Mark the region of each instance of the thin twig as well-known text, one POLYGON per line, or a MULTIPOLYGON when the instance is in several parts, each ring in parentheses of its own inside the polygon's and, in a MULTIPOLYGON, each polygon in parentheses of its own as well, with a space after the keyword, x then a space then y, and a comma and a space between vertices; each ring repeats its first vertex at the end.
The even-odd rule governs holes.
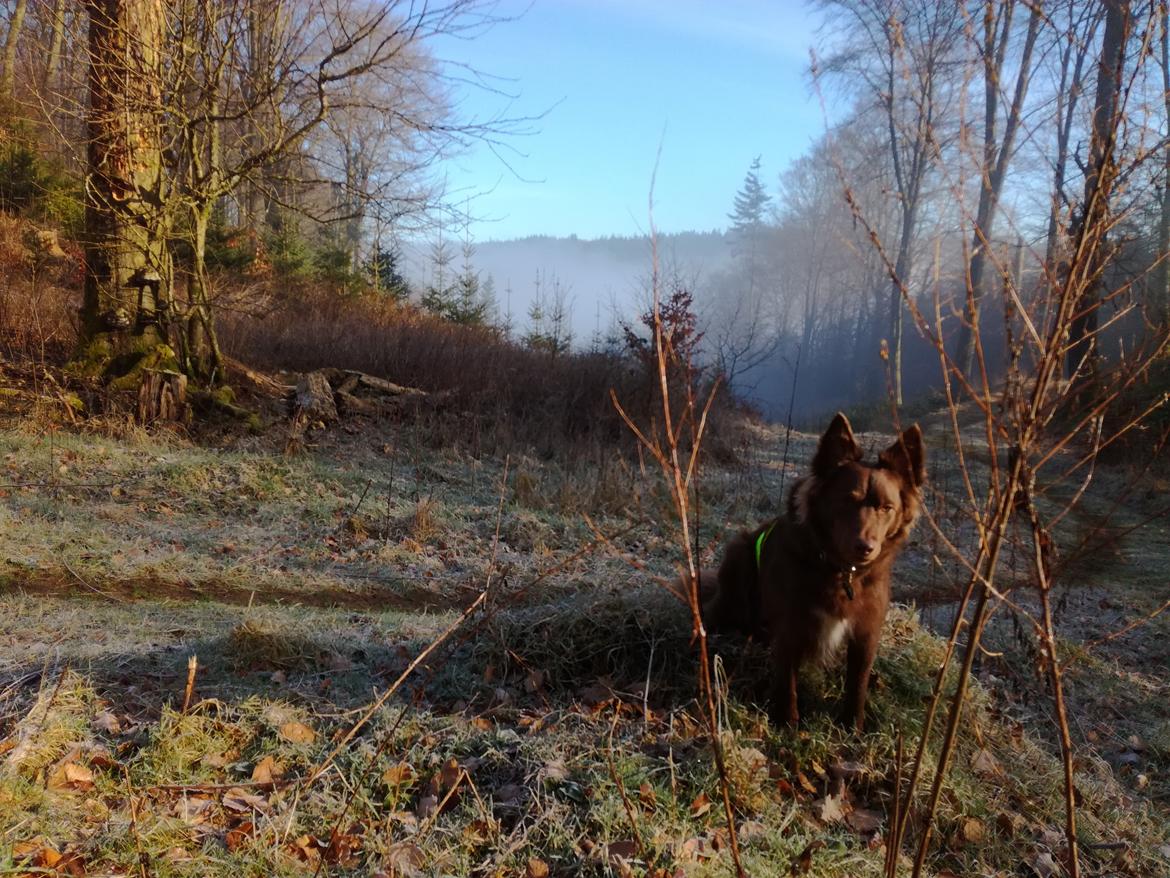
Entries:
MULTIPOLYGON (((606 748, 606 759, 610 776, 617 788, 632 831, 639 855, 645 862, 646 859, 646 851, 637 822, 634 811, 613 760, 613 738, 617 723, 620 717, 620 705, 615 705, 606 748)), ((647 869, 652 864, 647 862, 647 869)))
POLYGON ((186 683, 180 713, 186 714, 190 705, 193 693, 198 664, 197 656, 193 654, 188 658, 187 674, 186 683))

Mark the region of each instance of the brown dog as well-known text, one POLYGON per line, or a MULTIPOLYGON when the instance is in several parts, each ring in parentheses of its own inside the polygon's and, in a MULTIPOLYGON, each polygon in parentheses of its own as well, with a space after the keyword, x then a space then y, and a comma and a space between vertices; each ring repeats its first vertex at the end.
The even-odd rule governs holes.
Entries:
POLYGON ((705 623, 716 630, 734 629, 771 639, 773 667, 771 710, 774 719, 796 725, 799 720, 796 690, 798 668, 811 658, 826 662, 847 642, 844 720, 861 729, 869 680, 889 602, 892 565, 920 510, 920 490, 925 476, 922 432, 916 424, 907 430, 873 462, 865 462, 845 415, 838 413, 821 439, 812 463, 812 473, 795 482, 788 497, 787 513, 749 533, 741 533, 728 544, 718 575, 717 593, 704 606, 705 623))

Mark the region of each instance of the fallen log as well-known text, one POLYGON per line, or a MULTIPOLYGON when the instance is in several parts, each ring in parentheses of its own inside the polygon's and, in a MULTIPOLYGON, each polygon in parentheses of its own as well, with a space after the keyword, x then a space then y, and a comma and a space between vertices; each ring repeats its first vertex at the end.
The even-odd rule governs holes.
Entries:
POLYGON ((402 386, 378 377, 359 372, 348 374, 357 376, 359 386, 386 395, 418 397, 428 396, 427 392, 418 388, 402 386))

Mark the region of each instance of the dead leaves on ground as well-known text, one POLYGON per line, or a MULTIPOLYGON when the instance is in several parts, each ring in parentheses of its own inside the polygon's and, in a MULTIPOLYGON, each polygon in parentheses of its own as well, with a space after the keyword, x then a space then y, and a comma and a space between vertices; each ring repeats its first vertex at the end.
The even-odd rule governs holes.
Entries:
POLYGON ((281 738, 289 743, 298 744, 312 744, 316 739, 316 733, 309 727, 297 721, 290 721, 281 725, 278 733, 281 738))
POLYGON ((63 852, 58 850, 52 845, 38 839, 12 844, 12 860, 20 864, 22 869, 27 868, 34 874, 54 873, 67 876, 85 876, 87 873, 85 860, 80 853, 67 847, 63 852))

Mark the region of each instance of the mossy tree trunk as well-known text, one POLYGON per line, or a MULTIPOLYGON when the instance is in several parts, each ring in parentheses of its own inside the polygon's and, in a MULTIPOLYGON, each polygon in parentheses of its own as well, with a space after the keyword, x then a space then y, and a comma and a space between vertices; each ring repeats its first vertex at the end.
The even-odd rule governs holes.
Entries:
POLYGON ((165 240, 165 181, 160 146, 161 117, 160 54, 164 22, 161 0, 87 0, 89 61, 88 168, 86 191, 86 274, 78 360, 82 373, 107 379, 126 379, 143 368, 176 367, 162 327, 170 301, 170 272, 165 240))

